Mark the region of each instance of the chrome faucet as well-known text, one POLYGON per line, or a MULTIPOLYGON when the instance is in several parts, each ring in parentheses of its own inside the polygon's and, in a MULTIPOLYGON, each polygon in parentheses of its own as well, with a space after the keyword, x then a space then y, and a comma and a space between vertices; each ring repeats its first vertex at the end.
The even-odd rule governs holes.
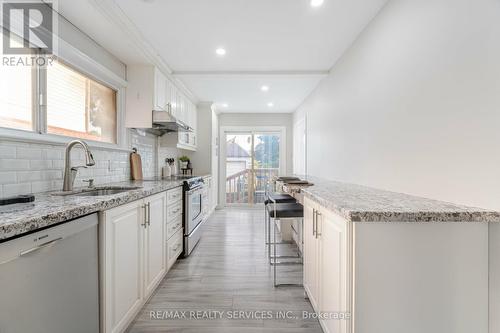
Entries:
POLYGON ((84 141, 80 140, 73 140, 66 145, 65 160, 64 178, 63 185, 63 191, 72 191, 73 189, 75 179, 79 168, 86 168, 89 166, 94 166, 95 162, 89 147, 84 141), (79 166, 71 167, 71 149, 76 145, 81 145, 84 150, 85 154, 86 162, 86 166, 79 166))

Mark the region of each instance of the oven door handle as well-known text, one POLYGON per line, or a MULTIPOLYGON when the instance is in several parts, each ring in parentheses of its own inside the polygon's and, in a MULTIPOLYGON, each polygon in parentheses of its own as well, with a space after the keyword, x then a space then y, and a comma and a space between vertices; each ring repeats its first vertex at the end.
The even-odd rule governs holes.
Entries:
POLYGON ((186 192, 187 195, 192 195, 197 192, 200 191, 204 190, 203 189, 203 186, 202 186, 195 188, 191 190, 187 191, 186 192))

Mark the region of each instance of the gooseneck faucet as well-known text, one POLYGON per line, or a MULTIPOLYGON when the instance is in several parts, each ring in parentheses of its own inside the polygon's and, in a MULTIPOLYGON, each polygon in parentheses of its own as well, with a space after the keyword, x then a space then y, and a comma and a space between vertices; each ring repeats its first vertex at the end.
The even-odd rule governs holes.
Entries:
POLYGON ((84 141, 80 140, 73 140, 67 144, 65 154, 65 167, 64 172, 63 191, 72 191, 73 189, 75 179, 79 168, 86 168, 89 166, 94 166, 95 162, 89 147, 84 141), (84 151, 86 160, 86 166, 79 166, 71 167, 71 151, 75 145, 81 145, 84 151))

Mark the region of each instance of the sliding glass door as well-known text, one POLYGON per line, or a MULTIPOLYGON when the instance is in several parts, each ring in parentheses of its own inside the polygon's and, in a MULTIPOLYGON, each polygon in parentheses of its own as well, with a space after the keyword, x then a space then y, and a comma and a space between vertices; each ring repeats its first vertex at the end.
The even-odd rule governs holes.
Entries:
POLYGON ((282 155, 280 150, 281 144, 281 132, 228 132, 225 132, 225 156, 226 190, 225 201, 227 205, 238 204, 256 204, 263 203, 266 185, 271 178, 278 175, 280 171, 282 155))

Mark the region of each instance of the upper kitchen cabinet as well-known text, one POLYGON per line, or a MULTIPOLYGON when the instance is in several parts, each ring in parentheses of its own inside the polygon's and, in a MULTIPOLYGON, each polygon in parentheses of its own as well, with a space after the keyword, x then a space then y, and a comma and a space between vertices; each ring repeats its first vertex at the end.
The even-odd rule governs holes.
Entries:
POLYGON ((160 145, 166 147, 173 147, 186 150, 195 151, 197 150, 197 106, 182 94, 179 94, 174 106, 172 103, 172 112, 175 117, 189 127, 189 131, 181 131, 168 133, 163 136, 160 141, 160 145))
POLYGON ((127 128, 152 128, 152 111, 168 111, 169 96, 167 91, 168 83, 168 79, 156 68, 152 66, 142 65, 130 66, 127 69, 128 87, 127 85, 126 112, 126 119, 125 123, 127 128))
MULTIPOLYGON (((184 94, 179 88, 156 67, 146 65, 128 66, 127 71, 128 84, 127 88, 126 125, 127 128, 139 128, 148 129, 153 127, 153 111, 161 111, 170 112, 174 118, 192 129, 196 128, 196 108, 193 102, 188 98, 184 94)), ((192 133, 188 135, 187 133, 182 134, 176 132, 175 135, 179 137, 178 144, 189 146, 190 150, 197 145, 194 144, 196 135, 192 133)))

